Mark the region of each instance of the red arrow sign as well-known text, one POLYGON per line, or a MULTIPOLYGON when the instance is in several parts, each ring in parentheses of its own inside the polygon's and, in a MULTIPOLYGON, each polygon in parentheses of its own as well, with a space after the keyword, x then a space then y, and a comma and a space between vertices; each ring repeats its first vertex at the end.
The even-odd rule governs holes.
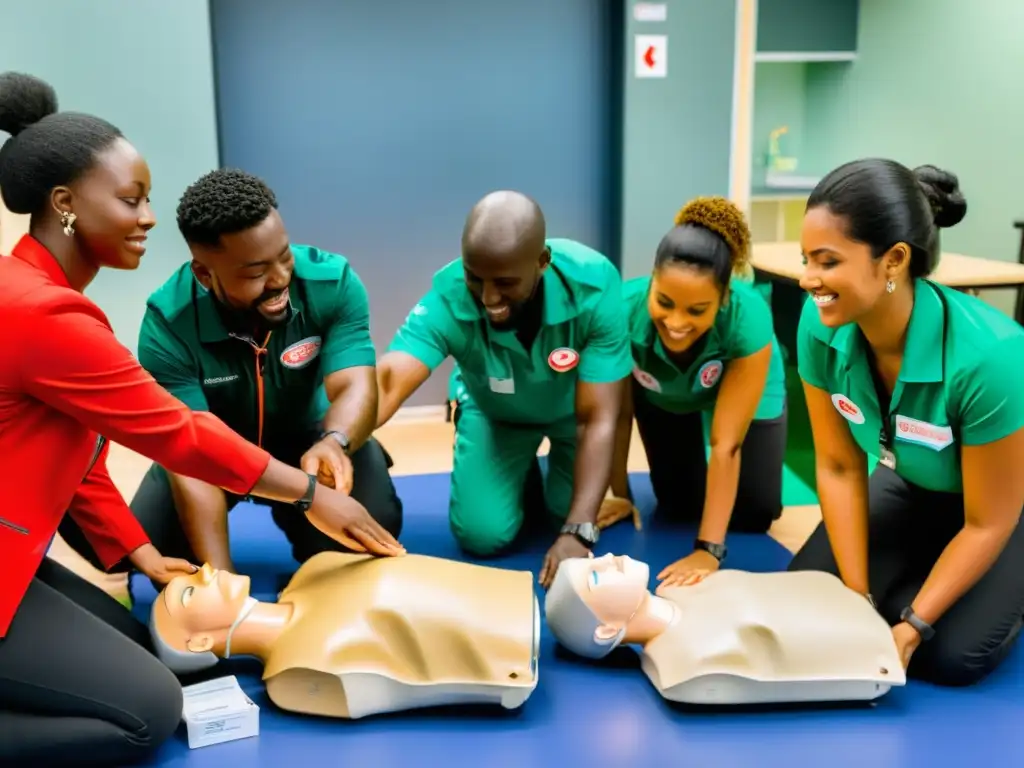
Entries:
POLYGON ((644 54, 643 59, 646 64, 649 68, 653 68, 655 64, 654 56, 655 50, 654 46, 649 46, 644 54))

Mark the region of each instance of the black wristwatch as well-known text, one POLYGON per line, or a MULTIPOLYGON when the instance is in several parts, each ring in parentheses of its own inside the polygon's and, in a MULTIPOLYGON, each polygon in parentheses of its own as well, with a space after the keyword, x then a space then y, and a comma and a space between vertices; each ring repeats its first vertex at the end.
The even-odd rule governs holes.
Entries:
POLYGON ((928 641, 934 636, 935 632, 934 628, 923 620, 916 614, 911 606, 906 606, 900 614, 900 619, 911 626, 918 632, 921 637, 922 641, 928 641))
POLYGON ((337 430, 331 430, 320 433, 320 440, 330 437, 336 441, 342 448, 345 454, 349 456, 350 445, 350 441, 348 437, 344 432, 337 430))
POLYGON ((568 523, 562 526, 560 530, 560 534, 575 536, 585 547, 592 548, 597 543, 600 537, 600 532, 598 526, 592 523, 568 523))
POLYGON ((297 508, 304 513, 308 511, 312 504, 317 484, 317 476, 310 474, 308 476, 308 485, 306 491, 303 496, 294 503, 297 508))
POLYGON ((694 549, 707 552, 717 559, 719 563, 723 562, 727 554, 727 547, 723 544, 718 544, 697 538, 694 543, 694 549))

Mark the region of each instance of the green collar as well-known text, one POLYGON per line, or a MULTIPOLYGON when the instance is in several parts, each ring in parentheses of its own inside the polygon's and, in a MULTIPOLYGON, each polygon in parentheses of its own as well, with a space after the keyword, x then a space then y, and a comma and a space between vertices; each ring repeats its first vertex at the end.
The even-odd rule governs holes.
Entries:
MULTIPOLYGON (((916 279, 914 290, 914 304, 909 323, 904 354, 898 381, 910 383, 937 382, 942 380, 943 338, 944 311, 942 301, 938 293, 941 289, 922 279, 916 279)), ((854 357, 865 354, 863 337, 856 323, 851 323, 836 330, 829 344, 842 356, 848 369, 854 357)))
MULTIPOLYGON (((200 342, 204 344, 228 340, 231 336, 223 321, 216 305, 216 299, 210 291, 203 287, 193 275, 192 280, 192 301, 195 307, 200 342)), ((300 278, 294 275, 290 284, 290 294, 289 301, 291 308, 291 313, 288 321, 289 325, 302 312, 304 288, 300 278)))

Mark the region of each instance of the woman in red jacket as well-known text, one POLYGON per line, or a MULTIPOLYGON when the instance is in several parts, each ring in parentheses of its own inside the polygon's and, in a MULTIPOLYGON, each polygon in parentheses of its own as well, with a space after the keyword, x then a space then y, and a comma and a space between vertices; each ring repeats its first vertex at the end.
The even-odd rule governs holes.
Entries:
POLYGON ((400 555, 401 547, 357 502, 300 471, 278 462, 207 413, 194 413, 156 384, 115 337, 103 312, 81 294, 100 268, 133 269, 140 264, 147 232, 156 224, 149 204, 150 176, 146 162, 113 125, 90 115, 58 112, 53 88, 32 76, 0 74, 0 130, 12 135, 0 148, 0 194, 10 211, 31 215, 30 231, 0 263, 0 730, 0 764, 127 763, 144 756, 176 730, 183 700, 178 680, 151 654, 147 629, 105 593, 44 556, 65 512, 75 518, 108 568, 126 559, 158 584, 194 568, 190 563, 162 557, 147 538, 105 470, 108 438, 175 470, 237 493, 295 502, 319 529, 352 548, 380 555, 400 555))

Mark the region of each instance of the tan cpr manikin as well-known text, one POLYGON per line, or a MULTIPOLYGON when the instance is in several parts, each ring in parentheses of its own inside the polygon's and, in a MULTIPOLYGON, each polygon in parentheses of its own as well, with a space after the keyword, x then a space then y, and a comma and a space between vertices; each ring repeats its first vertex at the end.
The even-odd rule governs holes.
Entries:
POLYGON ((521 707, 537 686, 540 615, 531 574, 411 554, 391 559, 324 551, 302 565, 274 604, 249 597, 249 578, 205 566, 197 574, 175 578, 155 599, 150 625, 158 655, 174 671, 183 673, 209 667, 231 655, 251 655, 263 660, 267 695, 279 708, 300 713, 352 719, 376 714, 452 704, 496 704, 509 709, 521 707))
POLYGON ((558 643, 582 657, 601 658, 623 643, 640 645, 641 668, 666 700, 691 704, 751 704, 874 700, 907 681, 889 626, 864 597, 847 588, 838 578, 820 571, 756 573, 733 570, 719 570, 692 586, 661 588, 655 595, 648 592, 649 570, 646 564, 627 558, 608 555, 595 558, 576 558, 562 562, 545 600, 546 621, 558 643))

